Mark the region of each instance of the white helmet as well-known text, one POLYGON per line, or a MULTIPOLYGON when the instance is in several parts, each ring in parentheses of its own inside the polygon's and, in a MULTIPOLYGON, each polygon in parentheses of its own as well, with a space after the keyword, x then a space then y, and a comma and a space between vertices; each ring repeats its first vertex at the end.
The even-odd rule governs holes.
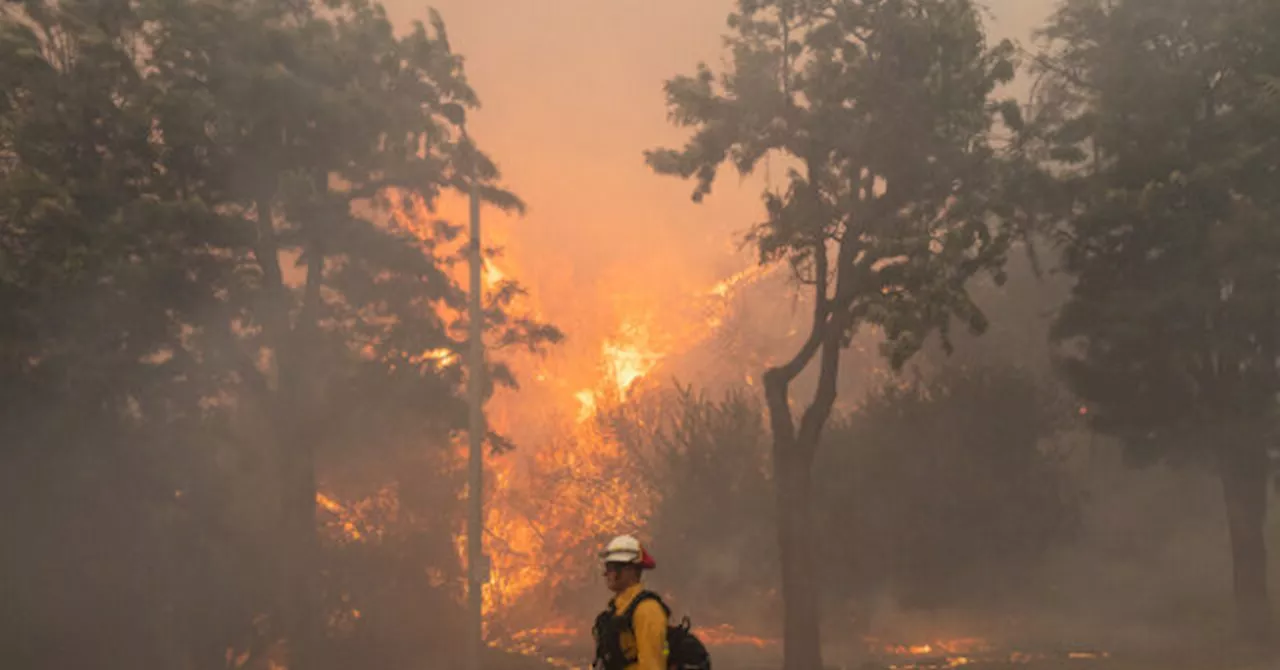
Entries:
POLYGON ((645 569, 652 569, 657 566, 654 560, 635 537, 628 535, 621 535, 614 538, 607 544, 605 549, 599 554, 605 563, 616 563, 633 564, 645 569))

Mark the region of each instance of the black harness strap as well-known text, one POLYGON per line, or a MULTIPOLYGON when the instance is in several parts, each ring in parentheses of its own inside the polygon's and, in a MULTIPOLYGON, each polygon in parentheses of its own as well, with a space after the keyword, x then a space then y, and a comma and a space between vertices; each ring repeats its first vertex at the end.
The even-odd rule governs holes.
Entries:
POLYGON ((637 607, 643 602, 649 600, 654 600, 658 602, 668 619, 672 613, 669 608, 657 593, 643 589, 631 602, 622 616, 626 623, 628 631, 632 629, 632 620, 637 607))
POLYGON ((606 670, 618 670, 637 661, 637 657, 624 651, 621 644, 621 633, 625 631, 634 634, 633 618, 636 610, 641 603, 648 600, 655 600, 662 608, 665 614, 669 619, 671 611, 659 595, 651 591, 645 590, 635 596, 622 613, 618 614, 615 602, 611 599, 606 610, 597 620, 597 662, 606 670))

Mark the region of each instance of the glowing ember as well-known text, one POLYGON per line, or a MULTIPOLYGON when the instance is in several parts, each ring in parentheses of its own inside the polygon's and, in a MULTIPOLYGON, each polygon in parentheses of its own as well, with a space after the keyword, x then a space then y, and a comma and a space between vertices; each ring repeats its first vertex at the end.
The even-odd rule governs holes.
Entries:
POLYGON ((342 506, 332 499, 323 493, 317 493, 317 504, 326 511, 336 514, 340 514, 343 510, 342 506))
POLYGON ((993 667, 1024 665, 1052 659, 1077 661, 1100 660, 1109 658, 1111 654, 1101 651, 1071 651, 1054 653, 1019 651, 999 651, 987 641, 975 638, 961 638, 914 644, 895 644, 883 645, 871 639, 867 640, 888 661, 882 666, 888 670, 940 670, 977 664, 993 667))
POLYGON ((749 646, 761 649, 771 648, 780 644, 778 640, 753 636, 739 633, 730 626, 722 624, 722 625, 706 628, 699 627, 695 632, 704 643, 711 647, 740 646, 749 646))
POLYGON ((584 632, 580 629, 563 624, 559 624, 540 628, 528 629, 516 633, 511 636, 513 641, 526 640, 532 639, 535 640, 549 638, 573 638, 580 637, 584 632))
POLYGON ((990 650, 991 646, 983 640, 972 638, 953 639, 920 644, 892 644, 883 646, 883 653, 898 656, 920 656, 940 654, 966 654, 990 650))
POLYGON ((460 356, 455 352, 449 349, 439 348, 409 358, 410 362, 414 364, 419 364, 426 361, 433 361, 442 368, 451 366, 457 364, 460 360, 460 356))
POLYGON ((359 518, 357 514, 345 507, 329 496, 321 492, 317 492, 316 498, 317 506, 331 515, 331 520, 327 524, 336 536, 340 537, 346 541, 358 541, 362 539, 363 535, 358 528, 359 518))

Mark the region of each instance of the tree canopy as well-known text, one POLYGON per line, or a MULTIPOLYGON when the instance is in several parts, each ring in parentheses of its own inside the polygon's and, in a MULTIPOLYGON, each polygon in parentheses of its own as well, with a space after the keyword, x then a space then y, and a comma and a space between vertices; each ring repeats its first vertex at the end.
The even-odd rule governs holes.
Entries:
POLYGON ((812 320, 808 337, 794 357, 764 374, 778 483, 780 545, 783 571, 785 668, 796 670, 821 666, 818 616, 810 547, 809 493, 813 460, 836 397, 840 354, 860 326, 874 325, 884 330, 884 352, 897 368, 918 351, 929 334, 938 333, 947 348, 953 319, 980 333, 987 323, 967 292, 966 283, 981 272, 1000 273, 1013 231, 1014 210, 1003 203, 1001 160, 989 134, 999 117, 1016 126, 1021 122, 1017 105, 994 100, 994 88, 1014 77, 1013 45, 988 46, 979 10, 968 1, 740 0, 729 18, 727 71, 718 75, 702 64, 694 75, 676 77, 665 84, 670 121, 692 132, 683 148, 651 150, 645 156, 655 172, 695 180, 694 201, 707 196, 722 164, 747 175, 767 155, 779 155, 789 166, 786 188, 764 194, 766 217, 751 232, 762 263, 785 262, 811 291, 812 320), (789 385, 817 357, 820 363, 817 388, 796 426, 788 397, 789 385))
MULTIPOLYGON (((451 104, 474 109, 478 105, 438 14, 397 34, 381 5, 363 0, 325 2, 124 0, 26 0, 0 8, 0 353, 6 493, 23 513, 9 520, 21 536, 32 536, 44 520, 63 541, 91 527, 113 536, 122 553, 108 561, 111 575, 92 570, 94 551, 64 556, 68 586, 116 603, 137 603, 143 615, 76 646, 44 626, 76 625, 48 590, 38 548, 14 554, 15 600, 50 615, 5 627, 30 654, 85 654, 95 665, 221 665, 227 649, 262 655, 273 640, 290 639, 290 667, 316 667, 324 633, 315 517, 317 483, 344 450, 415 439, 443 448, 466 421, 460 389, 467 374, 483 374, 487 382, 515 383, 499 355, 490 371, 464 370, 455 354, 465 344, 464 291, 454 279, 456 225, 431 219, 438 198, 467 187, 465 161, 474 161, 483 197, 494 206, 518 211, 523 204, 503 188, 495 164, 466 142, 444 111, 451 104), (71 511, 95 510, 81 520, 71 511)), ((490 344, 542 348, 560 333, 512 309, 521 287, 510 281, 487 292, 490 344)))
POLYGON ((1236 591, 1244 627, 1257 638, 1270 630, 1261 522, 1266 508, 1267 447, 1275 426, 1280 338, 1280 238, 1272 176, 1277 166, 1274 85, 1280 54, 1273 28, 1280 17, 1273 3, 1248 1, 1174 2, 1072 0, 1064 4, 1043 32, 1048 50, 1038 64, 1042 77, 1039 124, 1069 206, 1061 232, 1064 268, 1077 282, 1053 329, 1068 382, 1085 400, 1094 427, 1122 438, 1138 463, 1167 458, 1207 460, 1223 474, 1236 564, 1236 591))

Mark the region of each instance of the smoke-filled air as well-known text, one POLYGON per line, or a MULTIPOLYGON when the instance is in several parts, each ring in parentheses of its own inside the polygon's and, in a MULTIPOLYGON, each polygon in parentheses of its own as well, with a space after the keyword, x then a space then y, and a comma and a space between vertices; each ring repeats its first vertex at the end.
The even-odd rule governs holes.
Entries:
POLYGON ((1273 0, 430 0, 0 0, 0 668, 30 670, 1269 670, 1280 665, 1280 254, 1280 4, 1273 0))

